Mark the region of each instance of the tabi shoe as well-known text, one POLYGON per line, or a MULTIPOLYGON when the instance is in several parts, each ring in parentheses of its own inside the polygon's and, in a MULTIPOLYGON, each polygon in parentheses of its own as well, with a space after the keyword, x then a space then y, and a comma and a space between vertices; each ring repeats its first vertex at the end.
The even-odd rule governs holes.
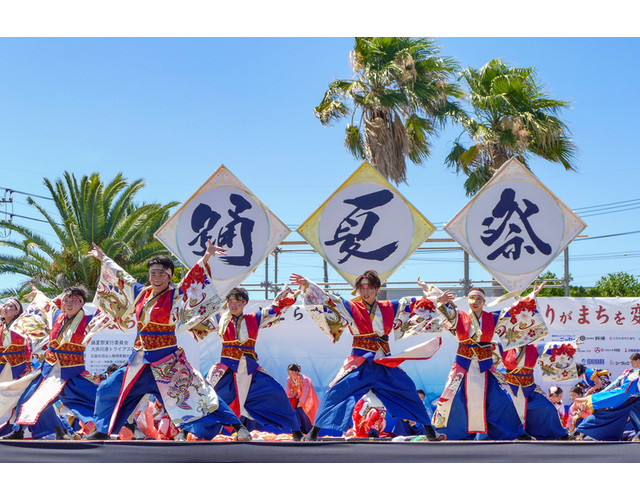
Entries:
POLYGON ((425 433, 426 433, 427 441, 441 441, 446 440, 446 435, 442 434, 437 434, 433 427, 429 425, 424 425, 425 433))
POLYGON ((581 441, 585 438, 584 437, 581 433, 577 432, 574 431, 573 433, 569 434, 568 439, 568 440, 575 441, 581 441))
POLYGON ((321 429, 315 426, 313 426, 311 430, 305 435, 302 437, 302 441, 316 441, 318 438, 318 434, 321 429))
POLYGON ((187 441, 188 439, 188 435, 187 431, 183 430, 180 430, 178 434, 172 439, 175 441, 187 441))
POLYGON ((250 433, 247 428, 243 425, 236 429, 236 435, 235 440, 238 441, 251 441, 252 437, 250 433))
POLYGON ((99 431, 96 430, 85 436, 84 440, 95 441, 101 441, 110 440, 110 435, 103 433, 99 431))
POLYGON ((147 436, 138 428, 136 426, 132 440, 147 440, 147 436))
POLYGON ((23 440, 24 438, 24 430, 22 429, 18 429, 20 430, 13 431, 7 435, 2 437, 0 439, 5 440, 23 440))
POLYGON ((292 435, 293 441, 301 441, 303 437, 303 435, 301 431, 292 431, 292 435))
POLYGON ((126 423, 122 426, 125 427, 130 431, 131 431, 133 435, 131 439, 134 440, 145 440, 147 439, 143 432, 139 429, 137 425, 132 423, 126 423))
POLYGON ((55 439, 58 440, 74 440, 76 439, 75 435, 70 434, 64 430, 61 426, 57 426, 54 428, 55 434, 55 439))

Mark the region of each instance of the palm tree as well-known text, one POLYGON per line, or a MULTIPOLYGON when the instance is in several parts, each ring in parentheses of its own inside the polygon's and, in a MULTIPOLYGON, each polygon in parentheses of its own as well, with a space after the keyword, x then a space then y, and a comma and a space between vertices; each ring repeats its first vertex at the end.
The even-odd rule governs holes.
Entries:
POLYGON ((458 86, 449 81, 459 69, 458 65, 451 59, 438 56, 439 49, 431 38, 356 37, 350 61, 354 71, 354 78, 350 80, 333 80, 320 103, 313 112, 323 125, 329 125, 351 114, 350 122, 346 128, 345 147, 357 158, 366 160, 388 179, 398 184, 406 181, 406 158, 417 164, 423 163, 429 156, 431 145, 430 139, 444 123, 447 117, 454 116, 460 110, 452 98, 461 96, 458 86))
POLYGON ((468 89, 466 98, 473 112, 458 121, 465 128, 446 159, 447 166, 466 175, 465 188, 467 196, 475 194, 509 158, 515 157, 526 166, 530 156, 537 156, 560 164, 567 170, 575 170, 573 163, 577 150, 570 138, 568 128, 557 116, 564 109, 569 107, 569 101, 552 99, 541 83, 537 81, 535 69, 511 67, 499 59, 493 59, 480 69, 468 68, 461 73, 468 89), (466 134, 475 143, 468 148, 462 144, 461 137, 466 134))
MULTIPOLYGON (((26 278, 19 291, 30 291, 29 281, 47 294, 56 295, 69 285, 82 284, 91 290, 95 288, 99 272, 97 261, 86 256, 93 241, 137 279, 146 277, 146 262, 149 258, 166 252, 165 247, 152 236, 168 217, 169 211, 177 202, 166 204, 135 204, 133 200, 135 196, 145 184, 141 179, 130 183, 121 173, 105 186, 97 173, 84 177, 78 182, 73 174, 66 172, 63 179, 57 179, 54 183, 45 178, 44 183, 53 198, 57 211, 55 218, 30 197, 27 202, 34 206, 46 220, 56 235, 58 241, 50 242, 29 228, 9 222, 0 222, 0 226, 21 235, 21 240, 4 240, 0 244, 19 251, 21 255, 0 255, 0 274, 19 274, 26 278)), ((16 290, 0 291, 2 296, 15 295, 16 290)))

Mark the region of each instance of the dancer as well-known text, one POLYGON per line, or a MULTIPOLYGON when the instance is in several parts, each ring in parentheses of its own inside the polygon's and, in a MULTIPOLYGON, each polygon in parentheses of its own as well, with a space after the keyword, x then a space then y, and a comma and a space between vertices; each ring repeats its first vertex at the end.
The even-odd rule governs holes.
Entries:
POLYGON ((295 412, 302 432, 306 434, 310 431, 314 424, 319 404, 319 399, 316 391, 310 378, 302 374, 300 365, 293 363, 288 366, 288 376, 286 386, 287 395, 295 412))
MULTIPOLYGON (((437 313, 435 304, 430 299, 406 297, 397 301, 378 301, 377 296, 382 283, 376 271, 368 270, 356 279, 354 292, 359 294, 356 299, 348 301, 326 292, 316 284, 297 274, 291 274, 290 281, 300 286, 306 308, 312 318, 330 338, 335 343, 348 325, 353 336, 352 352, 326 393, 312 429, 303 440, 316 440, 319 432, 322 428, 346 432, 349 427, 354 407, 357 401, 370 390, 379 398, 390 414, 396 417, 418 422, 425 426, 425 432, 429 440, 443 439, 432 428, 424 405, 417 394, 415 385, 411 379, 398 365, 407 358, 390 358, 389 335, 393 331, 397 339, 420 333, 435 333, 442 330, 442 321, 437 313)), ((416 359, 429 359, 440 346, 441 338, 436 336, 426 347, 429 352, 416 359)))
POLYGON ((297 418, 281 385, 258 364, 258 356, 255 348, 259 330, 273 326, 297 299, 295 295, 287 285, 276 297, 270 307, 262 309, 258 312, 245 314, 244 310, 249 300, 248 292, 243 288, 235 287, 224 297, 229 310, 221 314, 216 314, 207 320, 206 325, 216 330, 222 341, 221 360, 210 369, 206 379, 214 388, 219 398, 225 401, 247 427, 252 427, 247 420, 256 422, 261 425, 270 425, 292 433, 294 440, 298 441, 302 436, 297 418))
POLYGON ((210 440, 221 431, 223 426, 234 427, 238 440, 251 440, 251 435, 224 401, 220 400, 201 374, 190 365, 182 348, 178 346, 176 335, 182 331, 193 331, 220 308, 220 301, 211 278, 210 257, 226 254, 225 249, 212 245, 210 240, 205 254, 191 269, 176 288, 172 283, 174 264, 168 256, 154 257, 147 262, 150 286, 144 286, 139 283, 112 260, 95 244, 88 254, 102 262, 101 274, 95 300, 124 332, 131 315, 135 315, 138 333, 132 354, 126 366, 119 369, 100 385, 97 395, 95 413, 96 431, 86 438, 101 440, 108 439, 111 433, 118 433, 145 394, 152 394, 158 398, 178 428, 199 438, 210 440))
POLYGON ((565 426, 568 430, 572 434, 580 423, 593 412, 588 408, 586 404, 578 404, 575 400, 585 397, 583 384, 579 383, 572 387, 569 392, 572 403, 569 408, 567 418, 567 422, 565 426))
MULTIPOLYGON (((432 424, 440 432, 447 435, 447 439, 474 439, 479 434, 486 434, 489 439, 498 440, 533 439, 526 432, 512 402, 503 390, 493 370, 493 353, 498 350, 493 340, 500 319, 510 316, 515 319, 515 312, 524 308, 536 310, 534 298, 542 287, 535 287, 532 296, 521 300, 511 308, 503 311, 487 312, 483 310, 486 298, 485 292, 480 288, 471 288, 468 297, 471 313, 459 311, 448 317, 445 325, 456 337, 459 342, 456 357, 442 395, 438 401, 432 424)), ((545 327, 532 314, 527 327, 528 331, 545 327)), ((421 285, 426 294, 429 289, 423 281, 421 285)))
POLYGON ((546 398, 543 391, 534 383, 534 370, 540 353, 544 347, 543 345, 530 344, 513 349, 509 349, 503 353, 502 360, 506 370, 505 385, 527 433, 537 439, 545 440, 568 439, 567 429, 563 425, 559 417, 558 412, 553 403, 546 398))
MULTIPOLYGON (((38 375, 31 364, 32 344, 29 333, 33 335, 34 339, 41 340, 45 335, 38 329, 34 331, 28 329, 31 323, 19 321, 23 311, 23 305, 16 299, 9 297, 0 308, 0 408, 5 409, 0 411, 0 436, 14 433, 15 414, 14 409, 22 395, 28 386, 38 375)), ((59 419, 53 407, 45 410, 34 426, 28 426, 33 439, 39 439, 55 432, 56 439, 63 439, 66 434, 63 430, 59 419)), ((24 429, 18 428, 17 433, 12 435, 13 438, 24 438, 24 429)))
POLYGON ((348 430, 346 436, 348 438, 370 438, 389 437, 385 432, 386 422, 386 409, 380 400, 376 396, 370 389, 356 404, 352 413, 353 423, 353 427, 348 430))
MULTIPOLYGON (((39 324, 42 330, 48 332, 48 344, 41 370, 22 395, 16 407, 16 418, 12 433, 5 438, 12 439, 22 439, 25 426, 35 426, 43 416, 52 421, 53 404, 60 400, 82 423, 89 424, 93 421, 93 416, 97 385, 85 367, 85 349, 92 336, 109 325, 109 318, 99 310, 92 314, 85 312, 84 307, 88 297, 88 291, 82 286, 71 286, 64 291, 59 301, 52 301, 35 288, 29 296, 33 298, 22 321, 39 324)), ((55 426, 56 438, 69 439, 73 438, 62 431, 59 424, 55 426)))
POLYGON ((577 363, 577 370, 579 378, 585 383, 587 389, 585 395, 587 396, 601 391, 611 383, 609 378, 610 374, 608 370, 597 370, 589 368, 580 363, 577 363))
POLYGON ((563 391, 561 387, 555 386, 551 386, 549 389, 548 399, 554 406, 557 412, 561 422, 564 427, 568 429, 568 416, 562 399, 563 391))
POLYGON ((624 371, 622 375, 603 390, 582 398, 575 398, 574 402, 579 406, 584 404, 592 413, 579 424, 572 435, 573 438, 578 438, 584 435, 596 440, 611 441, 620 441, 630 422, 637 434, 640 429, 640 389, 638 383, 640 375, 640 353, 633 353, 630 357, 631 368, 624 371))

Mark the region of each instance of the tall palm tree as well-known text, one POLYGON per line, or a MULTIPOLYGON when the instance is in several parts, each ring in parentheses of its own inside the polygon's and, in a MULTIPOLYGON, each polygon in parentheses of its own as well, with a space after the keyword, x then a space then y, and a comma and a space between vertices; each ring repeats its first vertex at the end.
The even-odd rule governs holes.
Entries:
MULTIPOLYGON (((134 204, 134 197, 145 184, 141 179, 130 183, 121 173, 105 186, 97 173, 82 177, 79 183, 73 174, 66 172, 63 179, 57 179, 54 183, 45 178, 44 183, 53 198, 57 212, 54 216, 29 197, 28 203, 34 206, 46 220, 57 237, 57 242, 49 242, 39 234, 24 226, 8 222, 0 222, 0 226, 17 233, 22 239, 16 240, 3 240, 0 244, 18 250, 22 255, 0 255, 0 274, 18 274, 26 277, 21 287, 22 291, 29 291, 29 280, 46 294, 56 295, 69 285, 83 284, 91 290, 95 288, 100 268, 95 260, 86 256, 94 242, 136 278, 143 278, 146 274, 145 262, 152 256, 166 253, 164 246, 152 236, 168 217, 169 211, 177 202, 166 204, 134 204)), ((15 294, 16 290, 0 291, 0 295, 15 294)))
POLYGON ((423 163, 429 156, 431 145, 430 139, 444 123, 447 117, 454 116, 460 110, 452 98, 461 96, 458 85, 450 82, 460 67, 451 59, 439 56, 439 50, 434 40, 425 38, 371 37, 357 37, 350 56, 355 78, 348 80, 333 80, 320 103, 313 112, 323 125, 329 125, 351 114, 346 130, 345 146, 356 158, 365 159, 388 179, 398 184, 406 181, 406 158, 417 164, 423 163))
POLYGON ((577 149, 570 137, 568 127, 557 117, 561 111, 569 107, 569 101, 552 99, 543 84, 539 82, 534 68, 511 67, 500 59, 493 59, 480 69, 468 68, 462 72, 462 78, 468 88, 466 99, 471 108, 471 113, 459 120, 464 130, 454 145, 446 160, 447 166, 466 175, 465 188, 467 196, 475 194, 509 158, 515 157, 526 166, 530 156, 537 156, 560 164, 567 170, 575 170, 574 163, 577 149), (462 144, 462 135, 468 136, 474 144, 468 147, 462 144))

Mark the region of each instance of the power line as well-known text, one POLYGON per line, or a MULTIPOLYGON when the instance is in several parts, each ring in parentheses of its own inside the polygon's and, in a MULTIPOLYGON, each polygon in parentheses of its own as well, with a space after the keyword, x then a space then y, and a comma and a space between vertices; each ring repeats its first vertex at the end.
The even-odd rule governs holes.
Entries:
POLYGON ((634 199, 630 200, 627 200, 618 202, 614 202, 605 204, 595 205, 574 209, 574 211, 578 211, 587 210, 598 208, 603 208, 620 205, 631 203, 640 203, 640 199, 634 199))
POLYGON ((8 188, 0 186, 0 189, 3 189, 11 193, 23 194, 28 196, 40 198, 48 200, 53 201, 53 198, 51 198, 40 195, 24 192, 15 190, 11 188, 8 188))
POLYGON ((612 237, 623 236, 632 234, 636 234, 640 233, 640 229, 636 231, 632 231, 623 233, 619 233, 607 235, 589 237, 583 238, 579 238, 573 241, 587 241, 595 239, 607 238, 612 237))
POLYGON ((5 211, 1 212, 0 213, 1 213, 7 216, 8 215, 10 222, 13 217, 17 217, 43 223, 49 223, 49 221, 43 220, 38 219, 22 215, 9 213, 5 211))
POLYGON ((587 217, 597 215, 602 215, 632 210, 640 208, 640 199, 634 199, 632 200, 628 200, 622 201, 579 208, 574 210, 574 212, 581 217, 587 217))

